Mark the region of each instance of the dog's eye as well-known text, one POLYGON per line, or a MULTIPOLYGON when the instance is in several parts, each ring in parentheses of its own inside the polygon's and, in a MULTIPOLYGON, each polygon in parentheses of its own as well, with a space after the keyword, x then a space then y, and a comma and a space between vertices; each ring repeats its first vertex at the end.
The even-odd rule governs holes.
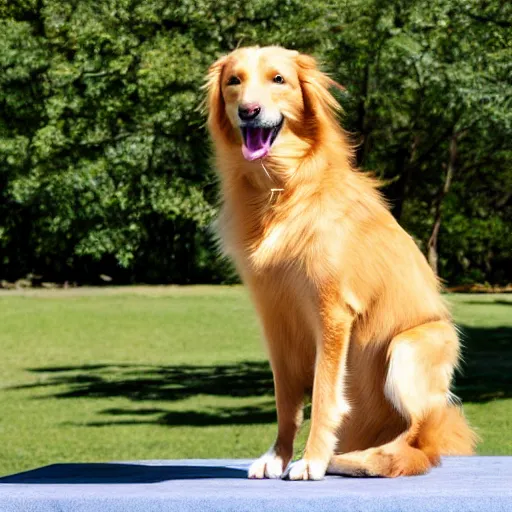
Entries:
POLYGON ((279 84, 283 84, 285 82, 284 78, 280 75, 278 74, 273 78, 273 82, 279 84))
POLYGON ((231 76, 228 81, 227 84, 229 86, 233 85, 237 85, 241 83, 240 79, 239 78, 235 76, 231 76))

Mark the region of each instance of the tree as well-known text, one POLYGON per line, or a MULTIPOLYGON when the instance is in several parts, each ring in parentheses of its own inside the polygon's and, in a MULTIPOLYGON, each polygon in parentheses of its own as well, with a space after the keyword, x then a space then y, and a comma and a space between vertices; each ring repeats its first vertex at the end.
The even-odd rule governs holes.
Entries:
POLYGON ((377 171, 387 183, 385 190, 393 206, 393 213, 415 236, 428 255, 432 265, 446 280, 455 281, 477 279, 508 280, 512 274, 502 271, 499 264, 512 248, 509 235, 505 237, 508 250, 502 244, 503 227, 511 219, 510 195, 502 189, 503 181, 509 183, 512 170, 510 158, 512 89, 510 85, 511 27, 504 21, 511 12, 510 5, 498 2, 436 0, 427 2, 422 0, 386 2, 376 0, 345 3, 345 19, 338 29, 336 41, 330 43, 327 52, 331 61, 341 62, 336 76, 348 86, 350 97, 345 101, 349 126, 363 137, 357 159, 363 167, 377 171), (454 189, 458 196, 478 198, 475 210, 465 210, 466 230, 453 239, 454 221, 461 216, 453 216, 446 203, 454 203, 454 189), (493 230, 478 230, 477 236, 470 220, 481 215, 486 216, 493 230), (490 189, 482 191, 478 181, 493 168, 501 174, 486 182, 490 189), (495 194, 500 196, 501 212, 493 211, 495 194), (472 169, 470 180, 467 169, 472 169))
POLYGON ((96 282, 100 273, 112 276, 115 282, 219 282, 234 279, 230 266, 217 256, 210 226, 217 209, 216 182, 201 106, 203 77, 211 61, 239 45, 278 44, 315 54, 348 92, 340 97, 346 112, 343 124, 351 130, 358 145, 358 165, 382 177, 394 216, 411 232, 442 278, 451 283, 474 281, 511 282, 512 254, 512 180, 511 3, 501 0, 316 0, 307 4, 298 0, 257 0, 236 5, 226 0, 74 0, 66 2, 32 0, 0 1, 0 278, 13 280, 32 272, 50 280, 96 282))
POLYGON ((314 26, 323 12, 296 0, 268 0, 251 2, 234 9, 231 2, 196 1, 88 0, 43 3, 29 2, 4 6, 0 50, 0 161, 2 165, 2 217, 0 221, 0 249, 3 259, 2 277, 14 279, 32 271, 56 280, 73 279, 95 281, 100 273, 112 275, 116 281, 182 282, 230 280, 229 268, 216 255, 209 227, 216 210, 215 176, 208 159, 210 151, 200 107, 203 93, 201 88, 208 65, 221 53, 228 51, 238 44, 259 41, 264 31, 268 43, 280 41, 292 47, 312 47, 320 38, 314 26))

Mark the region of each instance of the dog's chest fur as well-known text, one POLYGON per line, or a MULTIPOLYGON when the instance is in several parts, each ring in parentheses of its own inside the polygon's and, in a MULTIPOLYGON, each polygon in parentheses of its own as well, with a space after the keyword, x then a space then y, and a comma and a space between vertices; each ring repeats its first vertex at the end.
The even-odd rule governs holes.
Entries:
POLYGON ((246 271, 257 273, 283 269, 291 267, 300 268, 307 274, 319 272, 329 259, 329 255, 336 248, 339 256, 342 233, 342 226, 327 215, 322 215, 322 206, 318 200, 301 200, 295 197, 279 196, 274 204, 270 202, 270 191, 265 203, 253 204, 249 201, 245 204, 236 203, 226 204, 221 215, 221 232, 226 251, 245 267, 246 271))
POLYGON ((295 302, 294 296, 302 305, 306 299, 311 304, 317 302, 320 288, 337 273, 335 269, 339 266, 345 236, 342 222, 332 216, 329 212, 337 211, 325 207, 325 198, 304 194, 289 195, 282 193, 273 204, 269 201, 270 195, 257 202, 252 198, 242 198, 241 194, 231 198, 224 205, 220 220, 221 232, 226 252, 233 258, 244 281, 251 287, 268 286, 274 295, 285 294, 288 302, 295 302))

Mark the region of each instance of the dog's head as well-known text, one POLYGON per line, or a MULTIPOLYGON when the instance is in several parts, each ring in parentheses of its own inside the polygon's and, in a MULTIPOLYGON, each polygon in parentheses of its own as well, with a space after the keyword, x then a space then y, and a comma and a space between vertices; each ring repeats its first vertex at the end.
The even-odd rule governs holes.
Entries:
POLYGON ((336 123, 333 113, 339 106, 328 90, 331 85, 341 86, 319 70, 313 58, 281 47, 250 47, 238 49, 216 61, 210 68, 207 79, 207 90, 208 124, 213 137, 238 148, 246 160, 251 161, 264 158, 277 152, 279 147, 298 139, 313 144, 324 126, 336 123))

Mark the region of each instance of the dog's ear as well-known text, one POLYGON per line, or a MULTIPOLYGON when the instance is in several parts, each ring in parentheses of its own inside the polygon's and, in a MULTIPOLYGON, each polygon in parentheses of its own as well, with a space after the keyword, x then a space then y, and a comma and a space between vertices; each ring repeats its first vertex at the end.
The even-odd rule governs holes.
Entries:
POLYGON ((337 111, 342 110, 339 104, 329 91, 330 87, 334 87, 345 92, 345 88, 339 84, 319 69, 316 61, 313 57, 299 53, 296 58, 297 70, 302 91, 305 110, 306 114, 318 119, 326 116, 333 117, 337 111))
POLYGON ((225 106, 224 100, 222 95, 221 84, 222 76, 224 67, 227 61, 227 56, 221 57, 210 66, 206 78, 206 82, 204 87, 206 90, 206 100, 205 105, 208 116, 208 124, 210 128, 215 127, 222 127, 226 123, 225 106))

